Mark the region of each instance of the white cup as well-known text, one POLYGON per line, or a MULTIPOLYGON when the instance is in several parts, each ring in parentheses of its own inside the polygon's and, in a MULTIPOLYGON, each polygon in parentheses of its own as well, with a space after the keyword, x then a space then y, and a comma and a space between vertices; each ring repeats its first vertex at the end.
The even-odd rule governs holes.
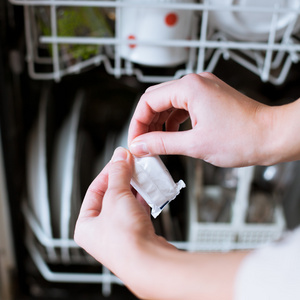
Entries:
MULTIPOLYGON (((193 11, 188 9, 182 10, 168 8, 133 6, 127 7, 123 7, 121 13, 121 33, 121 40, 132 40, 133 43, 125 43, 121 45, 120 53, 122 57, 139 64, 150 66, 173 66, 181 64, 187 61, 188 57, 188 49, 183 46, 169 46, 151 45, 151 42, 155 42, 173 40, 187 40, 191 38, 192 17, 193 11), (138 44, 134 44, 135 41, 147 42, 147 45, 138 44)), ((191 3, 195 0, 140 0, 140 2, 175 3, 191 3)), ((122 0, 125 2, 134 2, 134 0, 122 0)))
MULTIPOLYGON (((266 11, 262 9, 271 9, 276 7, 276 5, 280 8, 290 8, 294 10, 279 13, 277 16, 277 21, 274 25, 276 39, 279 40, 284 34, 288 26, 294 23, 298 16, 297 10, 299 9, 300 1, 298 0, 210 0, 209 3, 215 6, 222 5, 235 5, 243 9, 239 11, 217 10, 211 10, 209 20, 210 26, 217 29, 238 40, 245 41, 258 41, 267 42, 269 37, 274 13, 266 11), (252 7, 261 8, 262 10, 252 11, 248 9, 252 7)), ((294 28, 295 31, 299 30, 299 21, 294 28)))

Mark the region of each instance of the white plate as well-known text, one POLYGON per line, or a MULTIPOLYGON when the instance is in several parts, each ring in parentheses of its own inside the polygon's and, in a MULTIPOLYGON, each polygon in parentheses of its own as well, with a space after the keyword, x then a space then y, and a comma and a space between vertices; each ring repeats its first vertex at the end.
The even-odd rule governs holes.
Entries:
MULTIPOLYGON (((219 30, 238 40, 247 41, 267 41, 269 36, 273 16, 272 12, 267 12, 249 11, 250 6, 264 9, 267 8, 273 8, 276 4, 280 7, 298 9, 300 2, 299 0, 212 0, 208 3, 221 6, 232 5, 240 6, 244 8, 242 11, 214 10, 210 11, 209 22, 210 26, 219 30)), ((292 12, 279 13, 276 25, 276 39, 280 39, 289 25, 295 22, 298 16, 296 12, 290 11, 292 12)))
POLYGON ((75 159, 74 164, 73 175, 72 198, 71 207, 70 228, 69 237, 73 238, 75 226, 78 216, 84 195, 87 189, 93 178, 92 177, 93 175, 92 170, 94 162, 94 149, 89 134, 85 131, 81 130, 78 134, 76 149, 75 159))
MULTIPOLYGON (((48 186, 46 142, 46 129, 47 117, 46 112, 47 110, 49 89, 43 89, 40 101, 39 113, 37 122, 34 125, 30 133, 27 148, 27 179, 29 202, 34 214, 46 236, 51 239, 53 237, 52 233, 51 218, 49 202, 48 186)), ((53 247, 47 247, 48 255, 50 259, 55 259, 56 255, 53 247)))
MULTIPOLYGON (((71 240, 74 234, 74 230, 82 202, 87 189, 93 179, 93 173, 95 166, 95 150, 92 141, 91 136, 85 130, 80 130, 78 134, 77 142, 73 173, 72 197, 71 200, 71 213, 69 225, 69 236, 71 240)), ((83 258, 86 263, 86 260, 91 260, 91 258, 85 251, 83 256, 82 254, 82 250, 76 248, 70 249, 70 254, 72 258, 72 262, 81 262, 83 258)), ((101 167, 102 170, 102 164, 101 167)))
POLYGON ((96 161, 95 166, 93 171, 94 175, 95 178, 110 160, 113 154, 115 148, 116 138, 116 134, 112 132, 110 133, 108 133, 105 143, 103 151, 100 153, 96 159, 96 161))
MULTIPOLYGON (((53 227, 55 235, 63 240, 68 240, 70 236, 69 229, 71 210, 73 179, 74 166, 78 128, 80 117, 80 111, 84 95, 80 91, 75 98, 71 113, 64 122, 62 127, 58 133, 53 161, 53 171, 51 176, 52 198, 52 211, 55 218, 54 226, 53 227)), ((65 263, 70 260, 69 252, 69 248, 62 248, 62 259, 65 263)))

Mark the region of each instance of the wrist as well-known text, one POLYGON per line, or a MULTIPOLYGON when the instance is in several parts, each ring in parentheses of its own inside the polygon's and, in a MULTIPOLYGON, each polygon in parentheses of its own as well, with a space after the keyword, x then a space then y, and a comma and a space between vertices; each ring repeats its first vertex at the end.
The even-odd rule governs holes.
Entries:
POLYGON ((262 118, 264 124, 263 137, 261 142, 263 150, 261 154, 261 158, 258 164, 265 165, 272 165, 283 162, 295 160, 299 159, 300 147, 300 137, 299 139, 300 126, 298 126, 299 113, 300 109, 300 101, 295 101, 295 102, 280 106, 270 107, 265 107, 264 115, 262 118))

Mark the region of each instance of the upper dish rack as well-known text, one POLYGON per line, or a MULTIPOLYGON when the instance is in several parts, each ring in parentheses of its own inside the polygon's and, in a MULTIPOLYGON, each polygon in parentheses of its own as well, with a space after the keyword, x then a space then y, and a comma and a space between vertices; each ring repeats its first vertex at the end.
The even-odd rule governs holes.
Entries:
POLYGON ((9 0, 13 4, 24 6, 28 69, 31 77, 35 79, 52 79, 59 81, 63 76, 81 72, 89 68, 103 64, 107 72, 117 77, 125 75, 135 75, 140 82, 159 82, 179 78, 187 73, 207 71, 212 72, 221 58, 231 59, 259 76, 262 81, 268 81, 274 84, 280 84, 284 82, 292 64, 298 62, 300 48, 298 32, 300 27, 299 20, 300 0, 289 1, 289 7, 280 5, 283 1, 266 1, 262 4, 256 1, 246 1, 237 4, 216 0, 198 2, 188 1, 106 1, 96 0, 92 1, 74 0, 9 0), (171 12, 171 23, 177 22, 173 12, 191 14, 186 17, 191 23, 179 26, 187 26, 189 33, 188 37, 173 34, 171 29, 159 28, 158 22, 152 20, 157 34, 145 24, 152 10, 171 12), (182 62, 166 63, 144 61, 140 62, 127 52, 144 49, 138 56, 163 60, 163 54, 166 58, 173 57, 175 49, 185 52, 185 58, 182 62), (124 33, 130 26, 139 32, 138 37, 124 33), (73 18, 79 23, 75 26, 72 20, 72 29, 64 17, 73 18), (140 18, 132 17, 130 10, 135 10, 134 14, 144 16, 140 18), (164 50, 164 54, 151 51, 157 49, 164 50), (124 47, 130 50, 124 52, 124 47))

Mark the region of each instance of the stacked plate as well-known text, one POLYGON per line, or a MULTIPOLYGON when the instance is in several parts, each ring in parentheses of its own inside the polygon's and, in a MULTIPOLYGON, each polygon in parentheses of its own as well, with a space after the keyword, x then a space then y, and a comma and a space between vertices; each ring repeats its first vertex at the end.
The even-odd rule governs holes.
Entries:
POLYGON ((49 107, 52 103, 48 100, 49 90, 45 90, 41 99, 39 113, 37 122, 32 128, 29 139, 27 153, 27 170, 28 202, 40 228, 45 236, 49 239, 59 239, 63 246, 66 242, 66 245, 61 247, 61 251, 57 251, 51 246, 47 248, 48 260, 53 261, 59 257, 62 262, 70 262, 78 250, 69 248, 70 240, 72 240, 76 221, 87 182, 90 182, 92 175, 90 167, 93 155, 93 148, 89 134, 80 127, 81 114, 81 110, 84 99, 84 93, 81 91, 77 93, 70 111, 64 120, 61 127, 54 133, 54 144, 48 144, 50 132, 53 131, 53 117, 50 113, 49 107))
MULTIPOLYGON (((29 136, 27 147, 27 181, 28 199, 30 207, 42 231, 49 239, 53 238, 53 232, 51 222, 49 195, 48 187, 47 164, 47 159, 46 132, 48 95, 48 89, 45 89, 42 94, 39 111, 37 122, 33 126, 29 136)), ((55 259, 56 255, 54 247, 47 247, 47 252, 49 259, 55 259)))

